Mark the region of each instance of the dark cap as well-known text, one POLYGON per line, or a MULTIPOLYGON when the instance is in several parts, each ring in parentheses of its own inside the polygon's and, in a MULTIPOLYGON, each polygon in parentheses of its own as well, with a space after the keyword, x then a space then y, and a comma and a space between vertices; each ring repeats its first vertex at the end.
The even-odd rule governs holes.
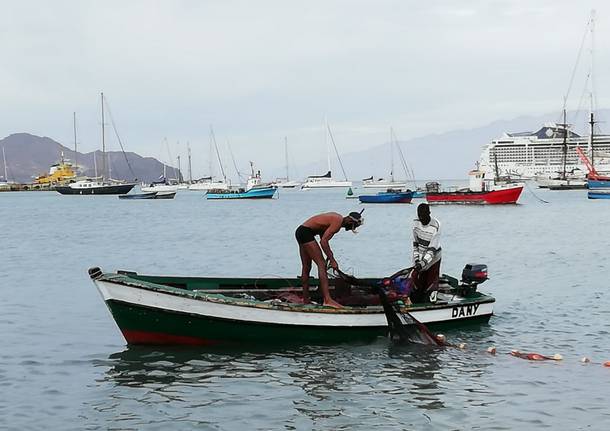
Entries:
POLYGON ((362 216, 364 209, 359 212, 350 212, 347 217, 353 221, 359 226, 362 224, 363 224, 364 220, 362 216))

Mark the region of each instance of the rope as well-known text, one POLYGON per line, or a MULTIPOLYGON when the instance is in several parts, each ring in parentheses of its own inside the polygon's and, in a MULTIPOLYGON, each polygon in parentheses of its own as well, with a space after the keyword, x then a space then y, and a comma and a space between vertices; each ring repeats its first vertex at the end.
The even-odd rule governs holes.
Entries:
POLYGON ((565 110, 566 106, 567 100, 571 91, 576 72, 579 64, 586 37, 589 31, 590 20, 585 29, 580 45, 572 73, 570 79, 568 87, 564 99, 564 105, 563 107, 565 110))
POLYGON ((348 180, 343 164, 337 149, 332 132, 329 125, 327 123, 327 128, 336 154, 346 181, 348 180))
POLYGON ((539 197, 532 191, 527 182, 524 182, 525 185, 528 190, 532 195, 535 198, 542 203, 546 203, 548 204, 549 202, 539 197))
POLYGON ((124 150, 124 148, 116 127, 115 124, 110 108, 110 107, 107 99, 105 95, 104 98, 106 101, 106 109, 110 118, 112 127, 113 127, 114 132, 117 139, 121 148, 122 153, 126 161, 126 163, 134 179, 137 181, 136 175, 135 174, 130 163, 124 150))

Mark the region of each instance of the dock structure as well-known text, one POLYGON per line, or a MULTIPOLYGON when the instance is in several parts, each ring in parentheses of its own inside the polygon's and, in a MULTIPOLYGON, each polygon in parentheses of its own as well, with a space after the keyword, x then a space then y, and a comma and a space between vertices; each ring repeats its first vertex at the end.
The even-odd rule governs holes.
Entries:
POLYGON ((47 184, 25 183, 9 183, 0 185, 0 192, 30 191, 55 191, 55 184, 47 184))

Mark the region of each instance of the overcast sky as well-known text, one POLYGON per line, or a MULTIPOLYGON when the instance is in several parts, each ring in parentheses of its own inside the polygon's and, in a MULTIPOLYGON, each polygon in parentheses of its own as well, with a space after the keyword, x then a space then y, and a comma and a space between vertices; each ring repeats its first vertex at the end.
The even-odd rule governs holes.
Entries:
MULTIPOLYGON (((207 165, 209 124, 213 124, 227 162, 226 144, 228 140, 241 167, 252 159, 265 170, 283 164, 283 138, 287 135, 292 159, 304 162, 325 158, 323 119, 327 117, 341 153, 367 148, 387 141, 391 125, 401 139, 481 125, 498 119, 560 111, 591 9, 596 9, 595 54, 596 91, 599 108, 610 107, 610 4, 606 1, 404 1, 329 1, 131 1, 1 1, 2 15, 0 30, 0 137, 20 131, 48 136, 72 147, 72 111, 77 111, 80 149, 89 151, 100 147, 99 93, 104 90, 126 149, 168 161, 163 139, 168 138, 174 158, 179 149, 186 160, 185 142, 191 142, 195 175, 203 175, 207 165)), ((582 92, 589 59, 584 51, 569 107, 575 109, 582 92)))

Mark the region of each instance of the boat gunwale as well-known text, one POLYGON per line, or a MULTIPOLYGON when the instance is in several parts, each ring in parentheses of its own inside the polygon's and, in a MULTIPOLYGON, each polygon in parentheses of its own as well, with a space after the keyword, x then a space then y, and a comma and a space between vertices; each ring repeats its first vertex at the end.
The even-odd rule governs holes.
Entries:
MULTIPOLYGON (((103 273, 93 281, 107 282, 133 288, 147 290, 170 295, 188 298, 194 300, 202 301, 232 306, 265 309, 290 312, 299 312, 333 314, 383 314, 383 309, 382 305, 374 306, 346 307, 338 309, 321 305, 287 303, 279 302, 269 302, 229 297, 222 294, 214 294, 206 293, 202 290, 194 291, 132 278, 127 274, 103 273)), ((463 300, 454 302, 445 302, 438 304, 403 306, 400 310, 412 312, 445 309, 450 307, 473 304, 495 303, 495 297, 476 291, 477 297, 467 297, 455 295, 463 300)), ((234 279, 227 276, 227 280, 234 279)))

